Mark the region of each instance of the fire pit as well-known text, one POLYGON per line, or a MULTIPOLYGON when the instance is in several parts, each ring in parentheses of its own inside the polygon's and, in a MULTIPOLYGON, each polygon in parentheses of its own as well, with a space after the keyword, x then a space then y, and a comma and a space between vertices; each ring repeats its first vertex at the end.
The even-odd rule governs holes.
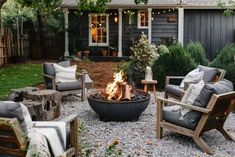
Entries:
POLYGON ((136 121, 144 110, 146 109, 150 101, 151 96, 147 93, 142 91, 136 91, 132 89, 132 86, 127 84, 124 80, 125 80, 122 72, 121 72, 114 74, 114 82, 109 84, 108 85, 105 91, 100 91, 93 93, 92 94, 88 96, 88 100, 89 104, 93 110, 97 113, 102 121, 136 121))

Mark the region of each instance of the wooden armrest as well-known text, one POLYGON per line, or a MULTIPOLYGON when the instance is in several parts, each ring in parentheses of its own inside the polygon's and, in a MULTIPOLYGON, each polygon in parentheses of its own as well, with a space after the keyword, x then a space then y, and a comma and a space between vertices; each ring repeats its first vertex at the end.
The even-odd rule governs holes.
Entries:
POLYGON ((166 76, 166 81, 165 85, 168 85, 170 82, 170 80, 182 80, 186 77, 184 76, 166 76))
POLYGON ((208 113, 212 111, 205 108, 195 106, 179 102, 176 101, 163 98, 157 97, 157 101, 160 101, 164 103, 159 103, 156 105, 163 105, 165 103, 171 103, 185 108, 193 110, 204 113, 208 113))
POLYGON ((55 79, 55 77, 53 77, 53 76, 42 73, 43 76, 48 78, 51 79, 55 79))
POLYGON ((69 116, 62 119, 61 121, 66 123, 67 124, 71 123, 72 122, 78 118, 78 115, 76 114, 73 114, 69 115, 69 116))

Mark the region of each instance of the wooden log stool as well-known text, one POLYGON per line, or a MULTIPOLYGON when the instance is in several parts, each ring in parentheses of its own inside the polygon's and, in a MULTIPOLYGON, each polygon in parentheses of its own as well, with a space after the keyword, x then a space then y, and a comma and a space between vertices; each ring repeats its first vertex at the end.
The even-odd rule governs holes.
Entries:
POLYGON ((28 108, 31 116, 33 120, 43 121, 52 120, 59 117, 61 114, 61 98, 59 92, 58 92, 55 90, 39 90, 41 91, 30 92, 28 93, 27 98, 29 100, 26 100, 23 102, 28 108))
POLYGON ((149 84, 151 86, 152 84, 153 92, 155 101, 156 103, 156 86, 155 85, 157 84, 157 80, 141 80, 141 82, 144 86, 144 92, 148 92, 149 91, 148 88, 149 84))

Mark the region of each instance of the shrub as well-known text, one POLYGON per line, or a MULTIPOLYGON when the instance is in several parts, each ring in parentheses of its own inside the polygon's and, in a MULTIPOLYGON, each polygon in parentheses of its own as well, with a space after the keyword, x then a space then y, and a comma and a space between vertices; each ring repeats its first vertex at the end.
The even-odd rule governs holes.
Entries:
POLYGON ((189 55, 190 53, 191 58, 195 60, 194 61, 197 63, 195 64, 208 65, 208 60, 206 58, 205 52, 203 47, 200 42, 191 42, 187 44, 185 48, 185 49, 188 53, 189 55))
POLYGON ((210 66, 217 67, 225 67, 227 65, 235 62, 235 44, 229 44, 225 45, 225 46, 217 56, 210 64, 210 66))
POLYGON ((146 66, 148 66, 152 67, 152 66, 154 62, 159 56, 158 51, 157 53, 157 48, 154 44, 150 44, 148 41, 147 37, 143 32, 142 34, 138 41, 134 46, 130 48, 132 52, 131 59, 131 63, 130 67, 133 73, 134 77, 133 76, 133 81, 138 84, 144 77, 145 76, 145 72, 146 66))
POLYGON ((158 80, 158 87, 162 89, 164 88, 165 84, 165 77, 170 75, 173 76, 173 75, 177 76, 183 76, 196 67, 196 65, 194 61, 186 52, 182 46, 178 44, 179 45, 173 45, 169 47, 169 53, 166 53, 160 56, 158 60, 156 61, 155 62, 153 66, 153 78, 157 80, 158 80))
POLYGON ((234 85, 235 83, 235 44, 227 44, 221 51, 217 56, 211 63, 210 66, 225 69, 226 71, 226 73, 225 78, 233 82, 234 85))

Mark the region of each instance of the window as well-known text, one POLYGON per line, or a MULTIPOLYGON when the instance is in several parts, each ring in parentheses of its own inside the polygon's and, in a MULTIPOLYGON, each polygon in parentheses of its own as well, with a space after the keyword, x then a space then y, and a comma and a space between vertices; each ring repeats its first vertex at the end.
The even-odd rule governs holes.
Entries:
POLYGON ((109 44, 109 40, 108 35, 109 37, 108 20, 108 15, 106 14, 96 15, 98 14, 89 14, 89 46, 108 46, 109 44))
POLYGON ((143 28, 148 28, 148 11, 146 10, 139 10, 138 13, 138 28, 142 29, 143 28))

